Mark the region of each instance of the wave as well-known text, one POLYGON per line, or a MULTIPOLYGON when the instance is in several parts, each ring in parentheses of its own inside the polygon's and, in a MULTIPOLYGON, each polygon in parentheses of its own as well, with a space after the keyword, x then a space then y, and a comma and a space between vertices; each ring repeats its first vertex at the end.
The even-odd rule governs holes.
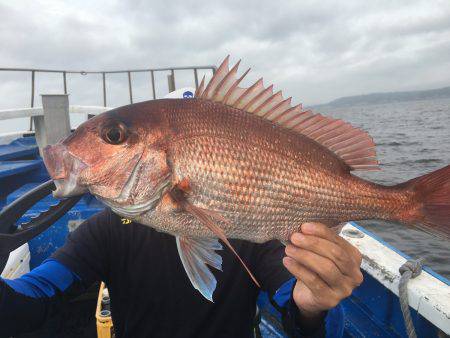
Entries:
POLYGON ((409 160, 401 162, 399 163, 404 164, 420 164, 437 163, 442 163, 443 161, 442 159, 430 158, 432 159, 427 159, 409 160))
POLYGON ((421 143, 415 141, 409 142, 401 142, 394 141, 390 142, 380 142, 376 144, 379 146, 409 146, 420 145, 421 143))

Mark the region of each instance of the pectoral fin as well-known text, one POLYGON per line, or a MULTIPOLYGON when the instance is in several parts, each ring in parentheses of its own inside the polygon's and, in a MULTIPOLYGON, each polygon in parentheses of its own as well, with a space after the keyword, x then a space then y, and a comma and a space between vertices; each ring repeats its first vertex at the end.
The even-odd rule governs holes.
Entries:
MULTIPOLYGON (((169 194, 171 198, 176 204, 180 208, 194 217, 201 223, 207 227, 221 240, 222 240, 238 259, 256 285, 260 288, 260 285, 250 270, 230 243, 221 227, 216 223, 219 222, 229 223, 229 221, 217 212, 211 210, 198 207, 188 202, 185 195, 190 192, 190 185, 188 179, 184 179, 174 186, 174 187, 169 194)), ((211 295, 213 292, 206 292, 206 295, 200 289, 200 291, 206 298, 211 300, 207 295, 211 295)), ((193 280, 188 272, 191 281, 195 287, 193 280)), ((214 278, 214 289, 216 284, 214 278)), ((187 266, 183 263, 185 267, 187 266)))
POLYGON ((222 246, 218 241, 218 239, 182 237, 177 236, 176 241, 179 254, 184 268, 193 286, 207 299, 212 302, 212 295, 216 287, 217 282, 214 276, 207 266, 207 264, 219 270, 222 270, 222 257, 214 251, 217 250, 222 250, 222 246))
POLYGON ((203 224, 209 228, 215 235, 221 239, 234 254, 238 259, 249 275, 256 285, 260 288, 260 285, 250 270, 233 247, 227 238, 220 226, 216 224, 217 221, 228 222, 226 219, 219 214, 213 211, 205 209, 199 208, 185 201, 182 205, 184 209, 199 220, 203 224))

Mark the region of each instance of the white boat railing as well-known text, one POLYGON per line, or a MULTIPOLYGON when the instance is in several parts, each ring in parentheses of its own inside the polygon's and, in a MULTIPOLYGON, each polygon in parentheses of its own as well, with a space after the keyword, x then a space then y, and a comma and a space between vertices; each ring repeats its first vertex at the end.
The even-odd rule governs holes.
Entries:
POLYGON ((169 92, 176 90, 176 80, 175 75, 176 71, 181 71, 192 70, 196 89, 199 85, 198 70, 210 70, 213 74, 216 70, 216 66, 210 65, 204 66, 193 66, 175 67, 153 68, 121 70, 103 71, 90 71, 43 69, 31 68, 0 68, 0 72, 23 72, 31 74, 31 85, 30 92, 31 102, 30 107, 33 108, 35 101, 35 77, 36 73, 56 73, 62 75, 63 94, 67 94, 67 74, 80 74, 84 76, 86 75, 93 74, 101 75, 102 83, 103 101, 103 105, 107 107, 107 96, 106 75, 111 74, 127 74, 128 82, 128 90, 130 103, 133 103, 133 91, 132 74, 137 73, 149 73, 151 86, 152 96, 153 100, 157 98, 156 93, 155 73, 162 72, 171 72, 168 76, 168 82, 169 92))
MULTIPOLYGON (((400 276, 399 269, 407 260, 406 258, 377 239, 373 237, 351 223, 347 223, 343 228, 340 235, 359 249, 363 256, 362 269, 364 270, 384 286, 398 296, 400 276)), ((432 275, 426 271, 422 271, 420 275, 415 278, 410 280, 407 286, 408 292, 408 304, 420 314, 449 336, 450 334, 450 286, 443 281, 432 275)))
MULTIPOLYGON (((102 113, 111 109, 111 107, 91 106, 69 105, 68 95, 64 94, 58 95, 42 95, 43 107, 24 108, 0 110, 0 121, 5 120, 21 118, 30 118, 34 123, 36 140, 38 144, 40 153, 42 154, 42 150, 46 145, 55 143, 59 140, 69 135, 73 126, 71 126, 70 119, 70 114, 82 114, 87 119, 92 116, 102 113)), ((8 141, 14 134, 10 135, 0 134, 0 143, 5 143, 6 138, 8 141)))
MULTIPOLYGON (((129 103, 133 103, 133 86, 132 75, 139 73, 148 73, 150 77, 149 80, 149 85, 151 85, 151 98, 157 100, 155 74, 160 73, 168 73, 167 78, 167 83, 169 92, 176 91, 176 72, 181 71, 192 71, 195 88, 199 86, 199 76, 198 71, 211 71, 213 75, 216 70, 216 66, 210 65, 198 66, 171 67, 157 68, 151 68, 104 71, 90 71, 43 69, 33 68, 0 68, 0 73, 10 72, 19 73, 26 73, 30 74, 30 108, 35 108, 35 99, 36 73, 61 74, 62 78, 62 89, 61 93, 68 94, 68 83, 67 74, 78 74, 83 76, 90 75, 100 75, 101 77, 103 100, 103 107, 108 106, 107 101, 107 74, 126 74, 128 82, 129 103)), ((33 110, 29 111, 21 111, 22 117, 34 116, 36 115, 26 115, 37 111, 33 110)), ((30 118, 30 130, 32 130, 32 121, 30 118)))
MULTIPOLYGON (((4 120, 30 117, 43 116, 44 112, 43 107, 35 107, 31 108, 24 108, 10 109, 0 110, 0 120, 4 120)), ((111 109, 113 108, 111 107, 95 106, 70 105, 69 108, 69 113, 74 114, 96 115, 111 109)))
MULTIPOLYGON (((71 130, 75 126, 70 124, 70 114, 84 115, 86 119, 112 109, 115 107, 97 106, 69 105, 69 98, 67 94, 51 94, 49 95, 42 95, 42 107, 25 108, 21 108, 0 110, 0 121, 21 118, 30 118, 35 123, 35 135, 41 154, 43 148, 48 144, 56 142, 63 137, 68 136, 71 130)), ((184 94, 188 93, 192 96, 195 89, 194 87, 186 87, 172 91, 163 97, 170 98, 184 97, 184 94)), ((4 144, 11 140, 15 136, 19 136, 27 132, 15 132, 11 133, 0 133, 0 144, 4 144)))

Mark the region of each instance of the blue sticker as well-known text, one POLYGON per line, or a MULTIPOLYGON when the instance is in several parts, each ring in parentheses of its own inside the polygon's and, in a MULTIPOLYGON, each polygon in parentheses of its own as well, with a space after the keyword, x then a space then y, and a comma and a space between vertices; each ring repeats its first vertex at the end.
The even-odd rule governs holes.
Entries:
POLYGON ((191 91, 187 91, 183 93, 183 98, 193 98, 193 93, 191 91))

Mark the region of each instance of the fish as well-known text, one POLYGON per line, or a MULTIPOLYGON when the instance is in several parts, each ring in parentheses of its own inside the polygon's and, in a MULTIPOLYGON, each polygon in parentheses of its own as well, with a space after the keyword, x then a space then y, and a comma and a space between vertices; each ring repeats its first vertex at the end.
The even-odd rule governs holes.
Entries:
POLYGON ((281 91, 274 92, 273 85, 264 86, 262 78, 246 88, 240 85, 250 69, 238 76, 239 61, 230 68, 228 55, 208 82, 203 78, 192 99, 161 99, 136 103, 110 110, 84 122, 67 138, 44 149, 44 163, 56 186, 54 197, 64 198, 90 192, 119 215, 174 236, 182 264, 194 288, 211 302, 217 282, 210 268, 222 270, 222 259, 219 253, 223 243, 234 253, 255 283, 259 283, 228 240, 237 239, 260 243, 275 239, 287 244, 291 235, 305 222, 322 222, 331 228, 348 221, 375 219, 399 222, 450 239, 450 165, 406 182, 390 186, 383 186, 361 178, 352 172, 362 170, 379 170, 374 141, 367 132, 344 121, 325 116, 292 103, 292 97, 284 98, 281 91))

